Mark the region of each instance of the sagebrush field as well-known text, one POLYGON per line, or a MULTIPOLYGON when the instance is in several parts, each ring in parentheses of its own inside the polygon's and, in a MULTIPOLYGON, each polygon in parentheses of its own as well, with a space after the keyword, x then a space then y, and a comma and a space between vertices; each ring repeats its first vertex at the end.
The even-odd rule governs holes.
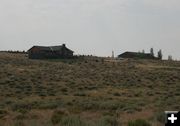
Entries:
POLYGON ((19 54, 4 53, 0 53, 0 126, 164 126, 164 110, 180 110, 180 62, 174 61, 144 60, 126 60, 107 62, 104 58, 83 57, 85 58, 62 60, 31 60, 24 54, 19 54))

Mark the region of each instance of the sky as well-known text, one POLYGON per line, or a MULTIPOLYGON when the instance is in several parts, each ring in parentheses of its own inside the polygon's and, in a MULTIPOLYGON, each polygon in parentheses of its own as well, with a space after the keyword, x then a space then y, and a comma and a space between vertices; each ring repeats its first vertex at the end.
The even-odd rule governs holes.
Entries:
POLYGON ((116 55, 120 54, 126 51, 141 51, 144 49, 148 54, 150 48, 154 48, 155 55, 159 49, 162 49, 163 57, 166 58, 170 55, 172 55, 174 59, 180 60, 180 0, 0 0, 0 50, 27 50, 34 45, 49 46, 65 44, 77 54, 93 55, 100 56, 112 56, 112 49, 116 55))

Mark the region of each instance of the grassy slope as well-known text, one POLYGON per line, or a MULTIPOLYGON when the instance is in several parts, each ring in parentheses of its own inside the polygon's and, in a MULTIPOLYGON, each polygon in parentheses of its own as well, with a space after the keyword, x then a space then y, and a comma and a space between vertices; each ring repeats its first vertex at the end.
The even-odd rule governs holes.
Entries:
POLYGON ((105 62, 101 60, 86 59, 82 60, 62 60, 51 60, 47 61, 39 60, 29 60, 24 54, 14 54, 0 53, 0 125, 23 125, 27 126, 42 125, 47 125, 49 126, 53 125, 52 119, 59 110, 62 114, 62 118, 73 115, 91 124, 99 124, 100 120, 106 120, 117 121, 119 125, 126 125, 128 121, 141 118, 146 120, 153 125, 161 125, 162 115, 157 113, 167 110, 180 110, 180 62, 159 61, 143 60, 127 60, 116 63, 110 62, 105 62))

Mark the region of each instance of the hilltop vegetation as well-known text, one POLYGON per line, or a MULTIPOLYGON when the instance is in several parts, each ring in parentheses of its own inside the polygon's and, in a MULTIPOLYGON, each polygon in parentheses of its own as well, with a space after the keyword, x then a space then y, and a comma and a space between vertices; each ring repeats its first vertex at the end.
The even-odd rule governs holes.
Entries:
POLYGON ((131 125, 139 122, 145 125, 159 126, 163 125, 164 121, 163 112, 166 110, 180 110, 180 62, 170 61, 148 60, 124 60, 117 62, 107 62, 100 58, 88 58, 69 60, 29 60, 25 54, 19 54, 3 53, 0 53, 0 125, 7 126, 66 126, 118 126, 131 125))

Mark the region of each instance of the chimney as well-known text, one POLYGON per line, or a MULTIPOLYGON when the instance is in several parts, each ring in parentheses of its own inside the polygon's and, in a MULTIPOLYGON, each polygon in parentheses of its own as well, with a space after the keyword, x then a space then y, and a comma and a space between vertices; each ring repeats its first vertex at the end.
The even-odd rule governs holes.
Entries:
POLYGON ((66 47, 66 45, 64 44, 61 45, 64 47, 66 47))
POLYGON ((114 59, 114 51, 112 51, 112 59, 114 59))

